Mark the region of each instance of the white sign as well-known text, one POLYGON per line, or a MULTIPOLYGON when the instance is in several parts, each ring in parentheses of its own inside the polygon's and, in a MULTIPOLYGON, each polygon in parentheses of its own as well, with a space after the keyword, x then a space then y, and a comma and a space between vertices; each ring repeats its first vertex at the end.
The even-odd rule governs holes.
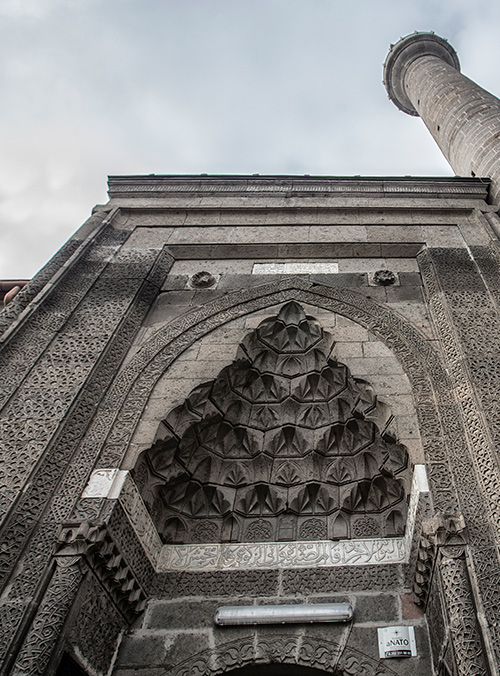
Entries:
POLYGON ((318 262, 294 263, 290 262, 286 263, 254 263, 252 270, 252 274, 327 274, 335 274, 339 272, 339 264, 330 262, 318 262))
POLYGON ((396 626, 392 627, 378 628, 379 655, 381 659, 389 658, 410 657, 417 656, 414 628, 410 626, 396 626))

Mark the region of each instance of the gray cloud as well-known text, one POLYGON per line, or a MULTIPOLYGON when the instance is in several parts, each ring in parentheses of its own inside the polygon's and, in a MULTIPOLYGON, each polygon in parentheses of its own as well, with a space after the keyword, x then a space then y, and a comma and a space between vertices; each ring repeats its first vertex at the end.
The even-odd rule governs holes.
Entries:
POLYGON ((356 0, 348 5, 340 0, 263 0, 241 3, 230 0, 43 0, 2 0, 0 7, 0 278, 30 277, 43 264, 88 215, 93 204, 106 201, 106 175, 134 173, 298 173, 344 175, 439 175, 452 173, 421 121, 402 114, 388 101, 382 83, 382 64, 390 43, 413 30, 432 30, 448 38, 458 51, 464 72, 491 91, 500 94, 498 27, 500 22, 500 7, 495 0, 377 0, 356 0))

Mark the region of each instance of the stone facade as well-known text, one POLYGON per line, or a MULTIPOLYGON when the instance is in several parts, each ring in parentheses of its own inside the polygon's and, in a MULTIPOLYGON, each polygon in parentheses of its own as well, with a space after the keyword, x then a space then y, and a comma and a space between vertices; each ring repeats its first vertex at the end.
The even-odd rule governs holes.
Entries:
POLYGON ((44 269, 17 294, 0 316, 1 442, 0 675, 164 676, 229 674, 440 675, 497 674, 500 661, 499 611, 496 595, 500 573, 498 425, 500 294, 498 206, 485 178, 393 178, 151 176, 109 178, 109 203, 96 207, 92 216, 44 269), (223 606, 338 602, 350 602, 355 616, 349 622, 220 627, 213 622, 216 609, 223 606), (417 657, 379 659, 377 628, 403 625, 415 628, 417 657))

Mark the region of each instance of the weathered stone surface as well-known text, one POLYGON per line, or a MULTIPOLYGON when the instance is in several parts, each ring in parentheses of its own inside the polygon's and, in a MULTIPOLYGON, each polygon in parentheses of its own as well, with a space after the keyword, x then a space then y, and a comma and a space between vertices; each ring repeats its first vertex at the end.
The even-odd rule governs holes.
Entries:
POLYGON ((208 627, 212 625, 215 612, 220 605, 220 601, 206 600, 186 601, 184 600, 179 602, 158 602, 149 609, 147 617, 145 621, 145 628, 153 630, 172 630, 181 629, 204 628, 208 627))
POLYGON ((356 599, 355 607, 356 621, 360 623, 375 622, 382 622, 388 624, 397 624, 400 618, 399 596, 381 595, 363 596, 359 595, 356 599))

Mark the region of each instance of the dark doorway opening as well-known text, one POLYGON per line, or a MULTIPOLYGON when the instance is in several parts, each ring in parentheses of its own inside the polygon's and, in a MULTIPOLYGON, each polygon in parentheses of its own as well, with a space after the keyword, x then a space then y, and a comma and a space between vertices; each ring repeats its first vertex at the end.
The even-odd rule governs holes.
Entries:
POLYGON ((65 653, 62 658, 58 666, 55 676, 89 676, 76 661, 67 654, 65 653))
MULTIPOLYGON (((227 673, 223 676, 326 676, 327 672, 303 666, 282 663, 280 664, 253 664, 227 673)), ((332 676, 331 672, 328 673, 332 676)))

